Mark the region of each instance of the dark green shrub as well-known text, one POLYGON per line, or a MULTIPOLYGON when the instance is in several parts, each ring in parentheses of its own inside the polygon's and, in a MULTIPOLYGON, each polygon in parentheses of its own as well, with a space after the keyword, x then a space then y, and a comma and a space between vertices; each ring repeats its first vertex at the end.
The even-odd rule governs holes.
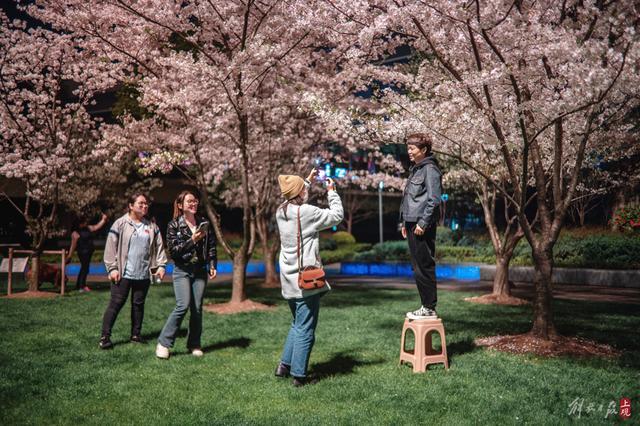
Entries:
POLYGON ((472 257, 476 255, 476 250, 472 247, 446 246, 436 246, 436 259, 439 260, 446 259, 449 261, 454 260, 460 262, 465 261, 465 259, 472 257))
POLYGON ((389 241, 381 244, 379 243, 373 246, 371 250, 359 253, 354 257, 354 261, 367 262, 399 261, 410 261, 408 243, 404 240, 400 240, 398 241, 389 241))
POLYGON ((572 237, 559 238, 554 247, 554 260, 555 266, 564 267, 580 266, 585 264, 584 253, 584 239, 580 239, 572 237))
POLYGON ((458 240, 456 244, 457 246, 472 247, 477 245, 478 243, 474 238, 469 235, 465 234, 458 240))
POLYGON ((371 244, 363 243, 357 243, 353 244, 350 244, 338 246, 338 248, 334 250, 321 250, 320 255, 323 264, 328 264, 338 262, 350 261, 354 259, 355 255, 362 251, 367 250, 371 248, 371 244))
POLYGON ((453 245, 458 245, 458 242, 462 239, 464 235, 464 231, 460 228, 451 231, 451 239, 453 243, 453 245))
POLYGON ((447 227, 438 226, 436 233, 436 245, 455 245, 453 237, 453 231, 447 227))
POLYGON ((587 237, 584 241, 583 239, 582 248, 583 263, 586 267, 599 268, 630 269, 640 269, 640 238, 631 236, 609 235, 587 237))
MULTIPOLYGON (((627 234, 593 234, 581 235, 563 234, 554 247, 554 258, 555 266, 562 267, 611 269, 640 269, 640 238, 628 235, 627 234)), ((495 263, 495 254, 491 241, 487 238, 474 238, 465 236, 455 245, 451 242, 447 244, 436 243, 436 259, 440 262, 480 262, 490 264, 495 263), (467 245, 473 238, 474 244, 467 245)), ((353 261, 370 262, 395 261, 409 261, 409 252, 406 240, 399 240, 376 244, 371 250, 359 253, 353 256, 353 261)), ((530 245, 523 237, 519 242, 514 251, 511 261, 511 266, 532 266, 533 262, 530 245)), ((443 240, 450 236, 445 228, 438 228, 443 240)))
POLYGON ((336 242, 333 238, 320 238, 319 243, 319 249, 322 250, 333 250, 337 249, 338 245, 336 242))
POLYGON ((353 236, 353 235, 345 231, 338 231, 332 235, 333 241, 334 239, 338 246, 349 244, 355 244, 356 240, 353 236))

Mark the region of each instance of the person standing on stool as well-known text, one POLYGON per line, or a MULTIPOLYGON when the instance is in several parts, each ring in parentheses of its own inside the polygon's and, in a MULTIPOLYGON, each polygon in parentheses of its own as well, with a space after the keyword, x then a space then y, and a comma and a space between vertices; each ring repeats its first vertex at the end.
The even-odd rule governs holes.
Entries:
POLYGON ((311 351, 315 341, 315 330, 317 325, 321 298, 331 288, 327 282, 323 287, 308 290, 300 288, 298 283, 300 259, 303 265, 321 267, 319 256, 319 231, 336 226, 343 220, 344 215, 341 200, 335 189, 335 185, 331 179, 327 180, 328 209, 323 209, 306 203, 308 199, 308 189, 317 171, 314 169, 305 181, 301 177, 292 175, 278 175, 281 192, 286 201, 278 208, 276 216, 281 242, 279 261, 282 295, 288 302, 293 317, 278 367, 275 372, 276 377, 293 377, 293 385, 297 387, 311 383, 306 375, 311 351), (300 232, 300 243, 297 241, 300 232))
POLYGON ((199 204, 199 199, 193 192, 186 190, 180 193, 174 203, 173 219, 167 226, 167 247, 170 255, 175 264, 173 275, 173 284, 176 301, 176 305, 166 322, 159 336, 156 348, 156 357, 163 359, 168 359, 180 326, 188 310, 190 314, 187 348, 195 356, 200 357, 204 355, 201 344, 202 324, 202 305, 207 278, 214 279, 217 274, 217 254, 215 234, 206 219, 196 215, 199 204))
POLYGON ((128 295, 131 290, 131 334, 130 341, 134 343, 143 343, 141 331, 144 314, 144 306, 150 283, 150 278, 153 273, 160 279, 164 277, 167 260, 160 231, 156 224, 146 218, 149 206, 148 198, 144 194, 136 193, 130 197, 128 205, 130 211, 115 221, 109 231, 104 253, 104 262, 111 281, 111 295, 109 304, 103 317, 102 335, 99 344, 100 349, 111 349, 113 345, 110 339, 112 328, 120 311, 126 302, 128 295))
POLYGON ((407 150, 412 164, 404 191, 400 212, 401 230, 403 238, 408 239, 411 261, 421 302, 421 308, 406 314, 409 319, 421 319, 436 318, 437 293, 435 267, 435 248, 436 230, 440 215, 440 203, 442 190, 441 175, 441 170, 432 152, 432 140, 428 135, 421 133, 415 133, 408 136, 407 141, 407 150))

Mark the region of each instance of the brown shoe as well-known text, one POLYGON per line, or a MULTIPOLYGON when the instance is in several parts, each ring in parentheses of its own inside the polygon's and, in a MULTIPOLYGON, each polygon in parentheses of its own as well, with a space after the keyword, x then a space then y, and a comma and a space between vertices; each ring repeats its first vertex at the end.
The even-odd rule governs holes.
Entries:
POLYGON ((130 342, 133 343, 145 344, 147 342, 139 335, 132 335, 130 338, 130 342))
POLYGON ((290 373, 290 366, 285 365, 287 364, 280 363, 277 367, 275 371, 275 376, 280 378, 284 378, 289 377, 290 373))
POLYGON ((292 385, 295 387, 304 387, 302 386, 317 384, 319 380, 317 378, 311 377, 293 377, 292 385))

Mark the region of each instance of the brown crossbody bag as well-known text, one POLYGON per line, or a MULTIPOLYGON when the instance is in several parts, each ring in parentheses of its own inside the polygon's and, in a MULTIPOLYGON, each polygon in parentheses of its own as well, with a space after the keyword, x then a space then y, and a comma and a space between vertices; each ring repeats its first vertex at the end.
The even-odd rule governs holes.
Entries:
POLYGON ((298 227, 297 244, 298 268, 298 287, 305 290, 311 290, 321 288, 326 285, 325 272, 321 267, 311 266, 304 267, 303 263, 302 236, 300 214, 300 207, 298 207, 297 223, 298 227))

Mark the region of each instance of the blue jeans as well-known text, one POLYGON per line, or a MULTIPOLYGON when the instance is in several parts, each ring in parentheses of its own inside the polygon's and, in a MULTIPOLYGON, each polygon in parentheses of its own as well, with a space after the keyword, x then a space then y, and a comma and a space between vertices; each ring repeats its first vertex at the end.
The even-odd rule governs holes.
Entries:
POLYGON ((315 330, 317 325, 320 305, 320 299, 325 292, 303 298, 287 300, 293 317, 290 329, 286 340, 281 358, 281 363, 290 366, 290 372, 293 377, 306 377, 307 370, 311 351, 315 341, 315 330))
POLYGON ((197 268, 182 269, 175 265, 173 273, 173 283, 176 300, 176 306, 170 315, 159 336, 158 341, 162 346, 169 348, 173 347, 176 335, 187 312, 190 308, 190 315, 187 345, 189 349, 201 348, 202 318, 202 305, 207 276, 204 269, 197 268))

